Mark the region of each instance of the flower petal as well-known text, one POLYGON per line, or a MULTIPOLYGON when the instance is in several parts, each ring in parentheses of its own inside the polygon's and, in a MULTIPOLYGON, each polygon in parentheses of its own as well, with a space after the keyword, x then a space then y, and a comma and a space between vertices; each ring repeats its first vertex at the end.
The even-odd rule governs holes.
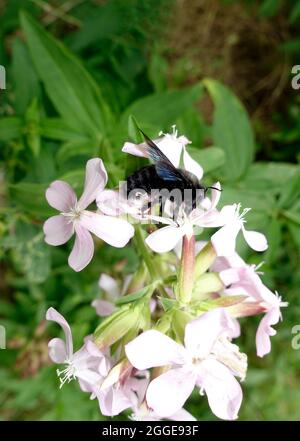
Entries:
POLYGON ((131 154, 135 156, 142 157, 148 157, 148 155, 146 151, 146 143, 136 144, 129 142, 125 142, 122 149, 122 152, 131 154))
POLYGON ((145 241, 148 246, 155 252, 160 253, 171 251, 177 244, 181 240, 184 235, 184 229, 180 227, 172 226, 167 226, 162 228, 161 228, 152 233, 147 237, 145 241))
POLYGON ((213 246, 216 252, 217 256, 232 256, 235 252, 236 241, 237 235, 240 230, 240 226, 238 223, 234 223, 230 225, 229 224, 222 227, 215 233, 212 235, 211 240, 213 246))
POLYGON ((200 382, 201 388, 205 390, 211 410, 219 418, 227 420, 233 420, 237 418, 243 395, 241 387, 239 383, 235 378, 227 367, 215 360, 205 360, 201 365, 202 370, 200 382))
POLYGON ((67 220, 66 216, 60 215, 56 215, 58 216, 53 216, 46 220, 43 226, 43 230, 45 235, 45 242, 49 244, 54 246, 61 245, 65 243, 70 239, 73 234, 73 224, 67 220))
POLYGON ((211 207, 209 208, 213 209, 216 208, 217 205, 220 199, 221 195, 221 187, 220 182, 217 182, 212 185, 212 187, 214 187, 211 191, 211 207))
POLYGON ((100 392, 95 392, 98 398, 100 409, 102 414, 106 416, 113 416, 117 415, 127 408, 131 407, 132 404, 130 398, 124 392, 123 388, 118 389, 113 386, 104 390, 100 392))
POLYGON ((91 305, 96 309, 96 313, 101 317, 110 316, 115 309, 115 305, 112 302, 104 300, 97 299, 93 301, 91 305))
POLYGON ((184 146, 183 155, 183 161, 185 169, 189 172, 193 174, 200 180, 202 179, 203 175, 203 169, 190 155, 187 151, 185 147, 184 146))
POLYGON ((108 275, 109 274, 102 273, 100 277, 98 282, 99 286, 104 292, 108 294, 111 299, 116 299, 120 296, 120 291, 117 283, 115 279, 108 275))
POLYGON ((195 385, 196 377, 193 373, 188 371, 184 368, 175 368, 170 370, 151 381, 146 394, 146 398, 148 406, 153 409, 155 413, 162 417, 168 417, 172 416, 181 409, 184 404, 193 391, 195 385))
POLYGON ((175 421, 197 421, 197 419, 187 411, 183 408, 181 409, 169 417, 170 420, 175 421))
POLYGON ((89 205, 96 199, 97 194, 101 192, 104 188, 107 182, 107 174, 103 163, 101 159, 97 158, 93 158, 88 161, 86 165, 86 175, 85 180, 84 191, 81 197, 78 202, 78 208, 83 211, 89 205))
POLYGON ((196 319, 187 324, 185 330, 185 346, 192 357, 200 358, 204 358, 208 356, 214 343, 222 333, 231 331, 231 321, 224 308, 218 308, 205 313, 196 319))
POLYGON ((258 327, 256 335, 256 342, 257 354, 259 357, 263 357, 271 351, 271 345, 270 336, 274 336, 277 332, 271 326, 277 324, 280 318, 280 307, 276 308, 273 308, 267 312, 261 321, 258 327))
POLYGON ((118 216, 126 211, 124 209, 123 205, 127 201, 123 201, 119 192, 115 190, 103 190, 103 191, 97 194, 97 196, 96 200, 97 206, 101 212, 107 215, 114 216, 118 216))
MULTIPOLYGON (((65 334, 66 342, 66 349, 65 351, 68 359, 69 358, 73 355, 73 343, 71 330, 69 325, 63 316, 57 311, 53 308, 51 307, 47 310, 46 315, 46 319, 50 321, 53 321, 59 324, 62 328, 65 334)), ((54 344, 57 348, 57 338, 55 343, 54 341, 54 344)), ((58 343, 60 346, 59 351, 61 351, 61 345, 62 344, 58 343)))
POLYGON ((66 350, 66 345, 64 341, 62 339, 58 338, 53 338, 48 344, 49 352, 49 356, 54 363, 61 364, 65 362, 67 360, 68 356, 66 350))
POLYGON ((89 264, 93 256, 94 250, 94 245, 93 240, 90 233, 83 227, 78 223, 75 226, 75 230, 76 236, 73 248, 69 257, 68 262, 70 267, 77 272, 81 271, 84 268, 89 264))
POLYGON ((76 205, 77 199, 76 195, 71 186, 66 182, 60 180, 56 180, 50 184, 46 191, 45 195, 49 205, 61 212, 68 212, 76 205))
POLYGON ((130 223, 125 220, 114 217, 102 215, 97 213, 93 213, 88 211, 84 211, 81 215, 80 220, 80 224, 85 228, 110 245, 119 248, 123 247, 127 244, 134 234, 134 227, 130 223))
POLYGON ((140 370, 147 369, 151 367, 162 366, 170 364, 183 364, 187 356, 186 352, 183 346, 180 345, 170 338, 158 331, 154 330, 149 330, 141 334, 125 346, 125 351, 128 359, 133 366, 140 370))
POLYGON ((183 142, 177 138, 170 134, 167 134, 162 137, 154 141, 161 151, 163 152, 176 168, 179 167, 181 154, 183 146, 183 142))
POLYGON ((253 250, 261 252, 265 251, 268 247, 268 243, 266 238, 264 234, 254 231, 247 231, 243 226, 242 228, 243 234, 245 239, 247 243, 253 250))

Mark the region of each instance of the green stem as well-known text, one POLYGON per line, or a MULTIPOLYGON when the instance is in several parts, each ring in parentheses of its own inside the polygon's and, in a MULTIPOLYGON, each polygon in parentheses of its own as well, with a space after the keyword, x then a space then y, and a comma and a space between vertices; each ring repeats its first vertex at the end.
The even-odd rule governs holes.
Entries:
MULTIPOLYGON (((146 245, 144 239, 143 231, 140 226, 137 225, 135 234, 134 241, 136 248, 138 252, 144 260, 150 276, 153 281, 163 279, 162 278, 155 265, 153 260, 153 256, 146 245)), ((163 287, 164 286, 158 286, 157 289, 159 291, 160 295, 164 297, 168 296, 163 287)))

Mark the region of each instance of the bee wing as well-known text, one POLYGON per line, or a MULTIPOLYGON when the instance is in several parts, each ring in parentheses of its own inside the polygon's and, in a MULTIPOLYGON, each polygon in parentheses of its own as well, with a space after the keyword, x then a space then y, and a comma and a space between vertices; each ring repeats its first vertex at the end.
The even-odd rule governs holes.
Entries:
POLYGON ((180 169, 176 169, 171 163, 170 161, 166 162, 167 161, 160 161, 155 164, 155 168, 157 173, 160 178, 166 181, 175 181, 186 182, 187 180, 186 176, 184 174, 180 169))
POLYGON ((172 164, 168 158, 151 139, 140 129, 139 129, 144 137, 147 145, 146 150, 149 156, 154 162, 163 161, 170 164, 172 167, 172 164))

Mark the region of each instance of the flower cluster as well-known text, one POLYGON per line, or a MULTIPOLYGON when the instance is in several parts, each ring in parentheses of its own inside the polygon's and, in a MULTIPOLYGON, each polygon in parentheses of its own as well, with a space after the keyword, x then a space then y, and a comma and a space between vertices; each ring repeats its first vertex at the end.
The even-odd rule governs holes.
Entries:
MULTIPOLYGON (((255 251, 264 252, 268 245, 265 236, 259 232, 247 230, 245 226, 249 208, 242 209, 240 203, 218 207, 221 195, 221 183, 214 183, 210 197, 205 196, 193 210, 187 213, 183 206, 179 208, 176 219, 166 211, 163 216, 149 211, 140 224, 137 210, 123 199, 118 199, 115 189, 106 189, 107 174, 101 159, 95 158, 87 162, 84 192, 78 201, 73 189, 64 181, 54 181, 46 191, 47 202, 61 213, 46 220, 44 227, 45 239, 48 244, 57 246, 66 243, 75 233, 75 240, 68 264, 76 271, 81 271, 92 260, 94 249, 92 234, 114 247, 124 247, 134 237, 133 244, 140 256, 140 265, 136 272, 120 281, 107 274, 100 274, 99 285, 102 296, 91 303, 101 320, 94 333, 86 337, 81 348, 74 353, 71 329, 61 314, 52 308, 47 311, 46 318, 59 324, 64 331, 65 339, 53 338, 49 344, 49 354, 54 363, 63 364, 65 368, 56 370, 62 384, 77 378, 82 391, 90 393, 92 399, 97 399, 103 415, 114 416, 127 409, 135 420, 149 420, 169 419, 179 421, 196 419, 183 407, 194 390, 205 396, 212 412, 221 419, 237 419, 243 396, 240 383, 247 377, 247 357, 234 342, 241 334, 239 317, 263 314, 256 335, 256 351, 261 358, 271 351, 270 337, 277 334, 273 327, 281 318, 281 307, 287 305, 278 294, 271 291, 263 284, 257 267, 248 264, 236 253, 236 240, 240 231, 247 244, 255 251), (212 230, 209 241, 197 241, 204 229, 212 230), (88 206, 96 202, 96 211, 87 210, 88 206)), ((161 135, 155 142, 176 168, 183 158, 184 169, 201 180, 203 173, 202 167, 187 152, 188 138, 178 135, 174 127, 172 134, 161 135)), ((123 152, 148 157, 145 144, 124 143, 123 152)))

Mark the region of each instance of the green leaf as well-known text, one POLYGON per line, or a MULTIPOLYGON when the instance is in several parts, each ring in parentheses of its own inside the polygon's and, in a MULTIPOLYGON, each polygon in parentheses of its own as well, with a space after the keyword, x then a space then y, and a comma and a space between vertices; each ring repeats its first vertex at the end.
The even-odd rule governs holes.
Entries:
POLYGON ((251 208, 251 211, 246 215, 247 224, 247 228, 259 228, 266 229, 270 218, 273 215, 276 205, 274 196, 265 191, 260 192, 251 190, 240 189, 224 186, 221 197, 220 206, 221 207, 228 204, 241 203, 242 208, 251 208))
POLYGON ((67 161, 75 156, 77 157, 83 155, 89 158, 97 155, 98 145, 92 140, 86 140, 82 141, 81 140, 77 141, 72 141, 64 143, 59 149, 56 157, 59 164, 60 163, 68 162, 67 161))
POLYGON ((48 204, 45 198, 45 191, 49 184, 42 184, 23 182, 18 183, 10 185, 10 191, 11 199, 21 207, 23 208, 25 212, 28 212, 33 214, 40 218, 54 214, 54 210, 48 204))
POLYGON ((283 216, 287 218, 290 221, 298 226, 300 226, 300 214, 299 212, 291 211, 292 210, 288 211, 286 210, 282 212, 283 216))
POLYGON ((121 305, 136 301, 148 295, 151 295, 156 288, 158 283, 154 282, 155 283, 150 284, 138 291, 128 295, 122 297, 115 302, 117 306, 121 305))
POLYGON ((130 115, 134 115, 143 125, 147 125, 159 130, 164 129, 169 130, 171 126, 180 115, 196 101, 200 98, 203 88, 199 83, 194 86, 178 91, 169 91, 162 93, 158 93, 146 96, 136 101, 127 108, 123 114, 121 119, 123 126, 126 126, 130 115))
POLYGON ((128 132, 129 136, 134 143, 138 144, 142 142, 143 142, 143 137, 141 131, 139 130, 139 126, 134 116, 132 115, 130 115, 128 119, 128 132))
POLYGON ((27 13, 21 12, 21 22, 29 47, 30 53, 39 76, 44 83, 47 93, 59 114, 73 127, 100 139, 101 135, 105 134, 111 122, 111 115, 107 105, 102 98, 99 88, 79 61, 63 44, 48 33, 27 13))
POLYGON ((260 6, 259 9, 259 15, 263 16, 264 17, 272 17, 276 15, 276 14, 279 10, 282 3, 282 0, 264 0, 260 6))
POLYGON ((300 15, 300 4, 298 1, 293 7, 290 14, 289 18, 289 22, 291 23, 295 23, 299 17, 300 15))
POLYGON ((35 97, 31 103, 27 110, 25 115, 26 125, 26 137, 27 143, 30 148, 35 157, 39 155, 41 143, 39 126, 40 118, 40 111, 37 99, 35 97))
POLYGON ((268 226, 268 228, 266 232, 268 241, 268 248, 265 254, 265 260, 270 264, 277 261, 276 260, 276 259, 280 250, 280 246, 282 241, 282 223, 277 220, 276 218, 272 219, 268 226))
POLYGON ((215 106, 212 130, 213 143, 224 150, 226 157, 226 163, 222 169, 222 173, 227 180, 233 181, 238 180, 245 174, 253 159, 255 147, 254 140, 254 136, 248 116, 244 107, 235 95, 225 86, 215 80, 209 79, 205 79, 203 82, 209 93, 215 106))
POLYGON ((5 142, 18 138, 22 135, 23 129, 23 122, 21 118, 17 117, 4 117, 0 119, 0 141, 5 141, 5 142))
POLYGON ((33 98, 40 98, 41 92, 38 78, 32 64, 32 62, 27 48, 19 38, 15 38, 13 45, 13 51, 12 72, 15 86, 14 93, 14 102, 16 110, 19 114, 24 114, 27 108, 32 101, 33 98))
POLYGON ((70 141, 87 141, 90 139, 83 134, 75 130, 66 123, 63 119, 59 118, 43 118, 40 122, 40 132, 43 137, 55 140, 70 141))
POLYGON ((299 199, 300 193, 300 167, 298 167, 298 169, 294 176, 293 176, 287 181, 286 182, 282 189, 281 195, 279 199, 278 204, 280 207, 285 209, 291 207, 295 201, 299 199))
POLYGON ((283 187, 285 187, 286 183, 291 180, 293 176, 297 173, 298 166, 293 164, 276 162, 256 162, 250 166, 247 173, 244 178, 240 183, 240 185, 243 189, 254 190, 259 190, 263 192, 270 193, 280 193, 283 187))
POLYGON ((148 75, 151 82, 156 93, 160 93, 164 91, 167 87, 167 78, 168 64, 165 58, 160 55, 157 51, 153 51, 150 61, 148 65, 148 75))
POLYGON ((294 243, 300 251, 300 220, 299 218, 299 223, 297 224, 293 222, 288 222, 287 224, 292 237, 294 241, 294 243))
POLYGON ((220 168, 225 162, 225 155, 223 150, 217 147, 210 147, 202 149, 198 149, 189 147, 188 151, 191 155, 203 168, 205 173, 209 173, 213 170, 220 168))

